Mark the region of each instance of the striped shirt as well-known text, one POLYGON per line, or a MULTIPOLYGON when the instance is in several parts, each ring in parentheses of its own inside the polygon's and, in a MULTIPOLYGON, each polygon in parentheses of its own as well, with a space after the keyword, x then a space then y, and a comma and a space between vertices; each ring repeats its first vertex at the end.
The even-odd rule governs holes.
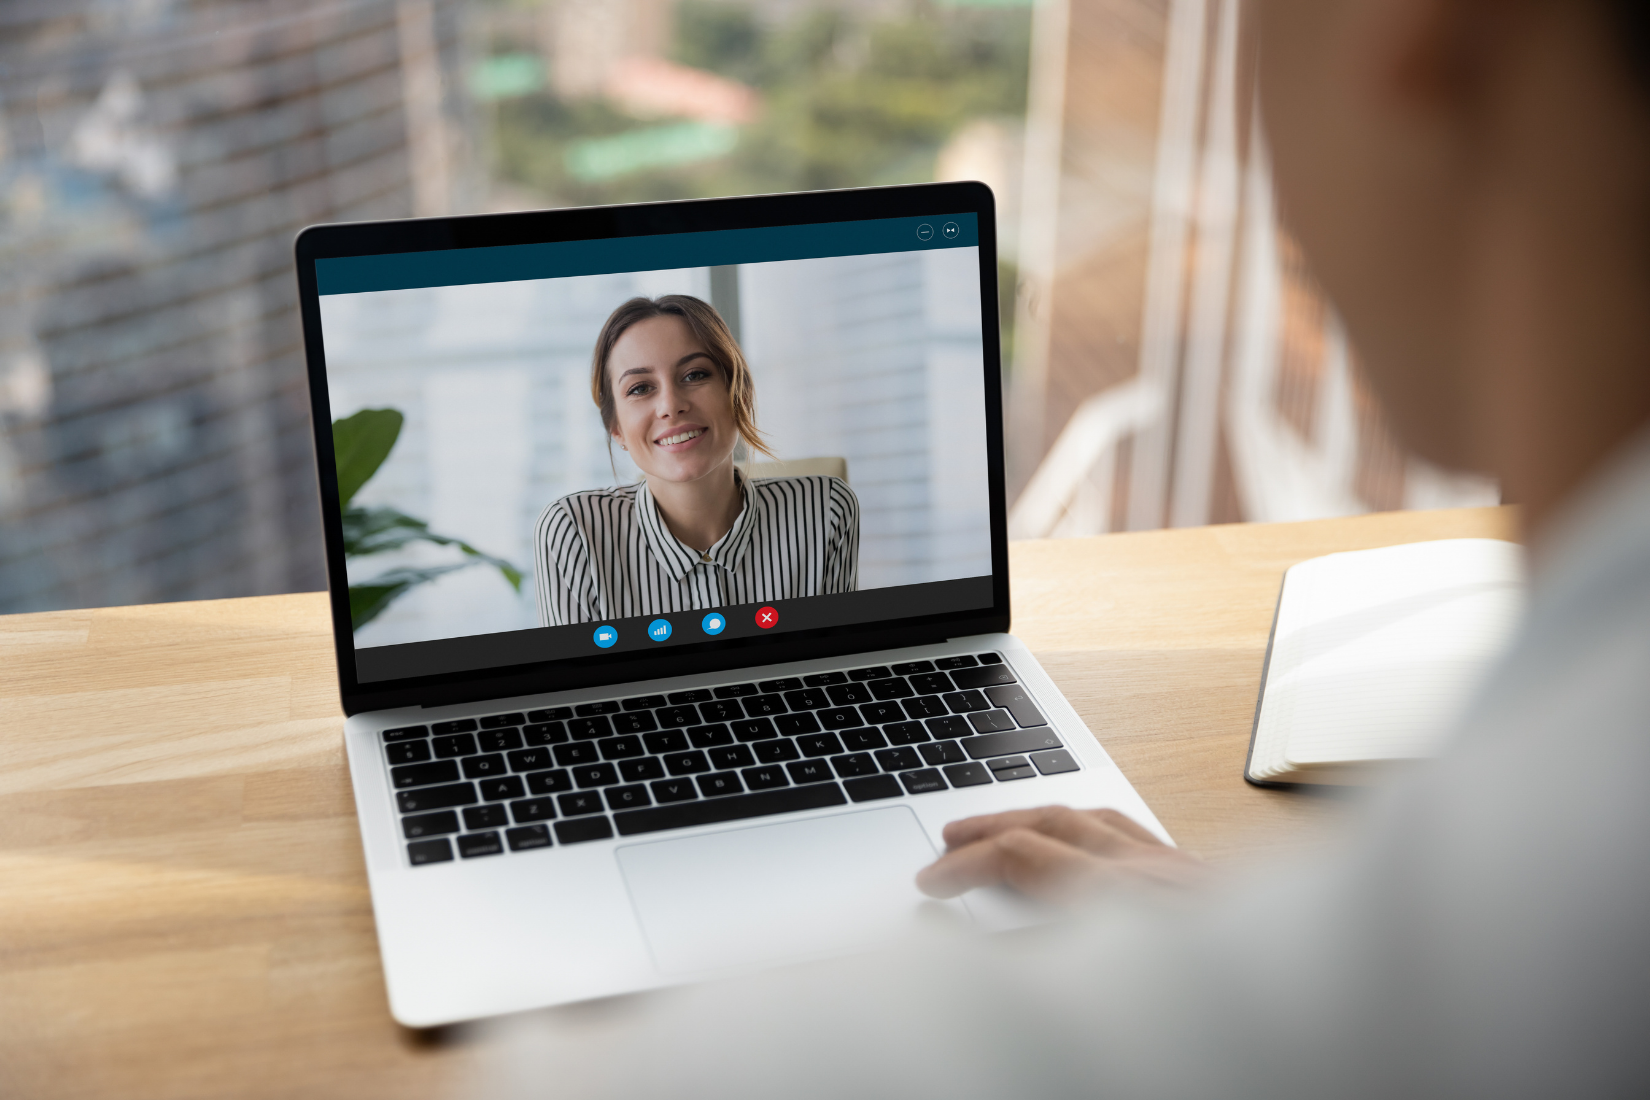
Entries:
POLYGON ((744 505, 729 532, 703 553, 680 542, 668 531, 644 480, 629 486, 572 493, 547 506, 536 524, 535 550, 539 616, 543 625, 562 625, 765 602, 856 590, 860 515, 857 499, 844 480, 826 476, 740 479, 744 505))

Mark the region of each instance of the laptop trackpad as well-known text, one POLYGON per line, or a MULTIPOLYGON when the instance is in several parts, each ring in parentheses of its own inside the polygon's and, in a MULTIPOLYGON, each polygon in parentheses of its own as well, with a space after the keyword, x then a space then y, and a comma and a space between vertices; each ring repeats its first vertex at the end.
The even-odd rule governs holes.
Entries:
POLYGON ((913 883, 915 873, 938 855, 909 807, 895 806, 820 818, 741 828, 719 833, 626 846, 616 853, 631 899, 660 972, 678 973, 747 966, 855 949, 890 940, 912 927, 925 900, 913 883))

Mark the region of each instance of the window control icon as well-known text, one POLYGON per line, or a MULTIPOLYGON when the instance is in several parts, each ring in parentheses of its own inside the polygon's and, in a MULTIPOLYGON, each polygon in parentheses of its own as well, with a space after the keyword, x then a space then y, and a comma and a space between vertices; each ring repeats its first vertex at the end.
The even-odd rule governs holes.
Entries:
POLYGON ((769 606, 765 606, 756 611, 755 622, 758 627, 765 630, 770 629, 777 625, 778 617, 776 608, 769 606))

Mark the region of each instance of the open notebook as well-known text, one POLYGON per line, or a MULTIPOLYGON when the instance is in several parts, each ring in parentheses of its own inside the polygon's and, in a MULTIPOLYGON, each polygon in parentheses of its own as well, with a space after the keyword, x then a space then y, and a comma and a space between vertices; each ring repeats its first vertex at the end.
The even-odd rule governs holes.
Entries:
POLYGON ((1368 782, 1383 765, 1430 756, 1484 673, 1509 642, 1523 606, 1524 554, 1517 544, 1491 539, 1456 539, 1334 554, 1300 563, 1286 572, 1269 645, 1244 777, 1254 784, 1271 785, 1368 782))

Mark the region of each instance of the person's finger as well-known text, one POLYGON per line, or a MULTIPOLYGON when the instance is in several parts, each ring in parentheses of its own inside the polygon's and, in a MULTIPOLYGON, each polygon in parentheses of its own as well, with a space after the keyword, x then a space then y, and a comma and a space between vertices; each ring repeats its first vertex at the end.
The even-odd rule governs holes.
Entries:
POLYGON ((1162 840, 1132 818, 1118 810, 1108 808, 1080 811, 1095 818, 1110 827, 1126 834, 1134 839, 1147 844, 1165 846, 1162 840))
POLYGON ((1049 899, 1065 899, 1105 873, 1104 862, 1075 847, 1028 828, 1012 828, 949 852, 917 875, 917 885, 924 893, 941 898, 954 897, 976 887, 1007 884, 1031 896, 1049 899))
POLYGON ((1029 829, 1097 855, 1113 855, 1134 842, 1135 832, 1118 829, 1112 818, 1127 819, 1112 811, 1078 811, 1066 806, 1046 806, 982 816, 952 823, 942 833, 949 849, 960 848, 1014 829, 1029 829))

